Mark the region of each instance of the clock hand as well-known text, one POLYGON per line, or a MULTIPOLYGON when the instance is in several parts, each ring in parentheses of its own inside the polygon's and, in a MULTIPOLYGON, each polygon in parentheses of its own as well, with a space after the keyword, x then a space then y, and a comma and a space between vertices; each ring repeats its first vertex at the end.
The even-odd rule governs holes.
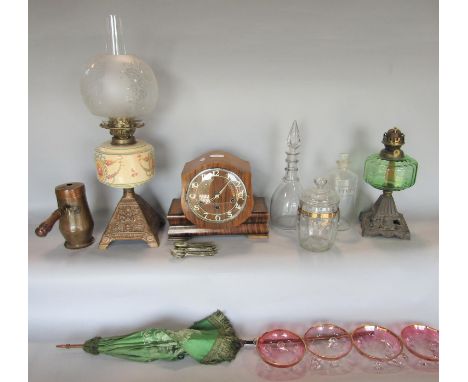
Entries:
POLYGON ((221 195, 227 187, 231 182, 231 181, 230 179, 218 194, 219 195, 221 195))
POLYGON ((217 198, 222 194, 229 184, 230 182, 231 184, 231 180, 229 180, 221 190, 216 194, 215 195, 212 199, 211 197, 210 200, 211 202, 212 200, 217 198))

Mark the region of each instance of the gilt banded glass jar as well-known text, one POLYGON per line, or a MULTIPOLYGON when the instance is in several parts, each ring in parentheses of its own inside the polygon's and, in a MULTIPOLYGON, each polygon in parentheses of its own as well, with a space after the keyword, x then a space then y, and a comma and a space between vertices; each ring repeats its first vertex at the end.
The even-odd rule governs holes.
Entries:
POLYGON ((315 187, 304 191, 301 197, 298 212, 298 236, 300 245, 305 249, 310 251, 317 252, 325 251, 331 248, 336 238, 339 216, 339 197, 337 193, 327 185, 327 180, 323 178, 314 179, 315 187))

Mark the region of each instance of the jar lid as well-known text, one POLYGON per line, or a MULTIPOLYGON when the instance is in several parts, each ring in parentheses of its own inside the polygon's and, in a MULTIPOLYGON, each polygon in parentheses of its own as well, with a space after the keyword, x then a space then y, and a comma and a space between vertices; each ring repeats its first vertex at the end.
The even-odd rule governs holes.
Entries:
POLYGON ((332 189, 327 185, 327 179, 322 177, 314 179, 315 187, 313 187, 304 191, 301 197, 302 203, 310 207, 323 209, 324 208, 334 208, 338 206, 340 200, 338 194, 332 189))
POLYGON ((339 169, 343 169, 344 170, 348 168, 350 164, 350 160, 349 155, 348 153, 340 153, 340 157, 336 162, 339 169))

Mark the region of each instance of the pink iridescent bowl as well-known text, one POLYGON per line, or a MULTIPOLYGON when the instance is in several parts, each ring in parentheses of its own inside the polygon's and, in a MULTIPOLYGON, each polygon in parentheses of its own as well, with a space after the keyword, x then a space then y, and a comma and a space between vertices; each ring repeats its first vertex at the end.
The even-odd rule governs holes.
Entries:
POLYGON ((354 330, 351 336, 353 344, 358 351, 360 353, 366 357, 374 360, 383 361, 389 361, 399 356, 403 350, 403 345, 402 340, 394 333, 385 327, 369 324, 371 325, 364 325, 359 327, 354 330))
POLYGON ((401 332, 401 337, 406 348, 414 355, 419 358, 429 361, 439 361, 439 331, 429 326, 417 324, 406 326, 401 332))
POLYGON ((259 354, 266 363, 272 366, 281 368, 292 367, 302 360, 306 352, 304 343, 301 337, 290 331, 282 329, 277 329, 265 333, 260 337, 258 338, 256 346, 259 354))
POLYGON ((304 341, 309 351, 317 357, 327 360, 336 360, 342 358, 348 354, 352 349, 353 344, 352 343, 351 336, 345 329, 333 324, 321 324, 319 325, 313 326, 308 330, 304 336, 304 341))

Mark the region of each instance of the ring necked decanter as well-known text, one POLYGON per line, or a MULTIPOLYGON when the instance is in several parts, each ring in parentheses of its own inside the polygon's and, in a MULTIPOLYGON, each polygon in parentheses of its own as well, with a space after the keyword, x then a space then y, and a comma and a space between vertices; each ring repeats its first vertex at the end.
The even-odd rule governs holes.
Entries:
POLYGON ((301 144, 301 139, 299 129, 296 121, 294 121, 290 129, 287 140, 286 163, 285 174, 280 183, 276 188, 271 199, 270 211, 272 224, 277 227, 287 230, 292 230, 296 229, 297 221, 297 214, 302 188, 298 175, 298 167, 297 167, 299 151, 298 150, 301 144))

